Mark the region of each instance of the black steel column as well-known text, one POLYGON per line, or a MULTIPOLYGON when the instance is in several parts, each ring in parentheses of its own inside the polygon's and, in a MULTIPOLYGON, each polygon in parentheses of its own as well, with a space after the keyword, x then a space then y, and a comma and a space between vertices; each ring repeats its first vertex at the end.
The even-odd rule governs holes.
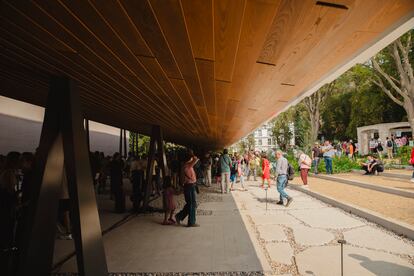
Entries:
POLYGON ((143 205, 144 209, 148 209, 149 197, 151 193, 152 183, 152 174, 154 163, 156 152, 161 156, 161 160, 158 160, 158 163, 161 168, 162 176, 165 177, 167 168, 165 151, 163 142, 163 138, 162 131, 160 126, 152 126, 152 133, 150 139, 150 145, 148 157, 147 168, 147 172, 146 187, 144 197, 144 203, 143 205))
POLYGON ((104 248, 102 238, 102 234, 96 200, 91 169, 89 159, 89 152, 87 147, 85 133, 82 123, 83 118, 81 112, 80 101, 77 88, 67 79, 68 90, 64 94, 65 109, 62 117, 62 129, 65 158, 65 166, 68 183, 68 188, 71 200, 72 206, 71 218, 77 256, 78 271, 80 275, 108 275, 104 248))
POLYGON ((108 275, 96 202, 94 193, 83 120, 80 109, 78 92, 67 78, 52 78, 46 107, 39 147, 36 159, 36 169, 33 184, 33 199, 30 203, 27 225, 24 230, 17 271, 18 275, 49 275, 52 264, 57 218, 58 203, 62 187, 62 175, 65 163, 66 174, 68 178, 68 186, 72 208, 71 215, 77 258, 78 270, 81 275, 108 275))
POLYGON ((119 153, 122 157, 122 141, 123 143, 122 139, 123 135, 123 131, 124 130, 120 129, 119 145, 119 153))
POLYGON ((126 134, 126 130, 125 128, 123 134, 124 150, 124 158, 127 158, 127 141, 126 134))
POLYGON ((88 152, 90 152, 90 137, 89 124, 89 120, 87 119, 85 119, 85 126, 86 134, 87 144, 88 152))

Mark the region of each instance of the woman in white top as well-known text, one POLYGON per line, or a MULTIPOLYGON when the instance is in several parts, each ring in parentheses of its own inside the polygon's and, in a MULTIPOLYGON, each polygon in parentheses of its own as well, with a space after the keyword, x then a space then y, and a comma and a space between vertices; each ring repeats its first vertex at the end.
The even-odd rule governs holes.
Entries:
POLYGON ((301 178, 306 188, 308 183, 307 179, 308 173, 308 172, 311 167, 312 161, 310 157, 302 151, 299 151, 298 154, 298 162, 300 170, 301 178))

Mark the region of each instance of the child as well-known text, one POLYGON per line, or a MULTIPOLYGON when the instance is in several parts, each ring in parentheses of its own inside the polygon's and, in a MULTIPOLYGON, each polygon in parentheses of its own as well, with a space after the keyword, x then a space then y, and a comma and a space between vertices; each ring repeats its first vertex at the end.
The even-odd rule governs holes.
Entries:
POLYGON ((176 223, 174 219, 173 218, 174 212, 176 208, 176 204, 175 202, 174 195, 175 191, 172 185, 171 177, 169 176, 164 177, 163 194, 164 216, 164 220, 162 224, 165 225, 171 225, 176 223))
POLYGON ((247 191, 247 190, 244 185, 244 177, 246 172, 246 168, 248 168, 247 162, 245 160, 241 155, 238 165, 238 174, 240 179, 240 183, 242 188, 242 191, 247 191))
POLYGON ((230 171, 230 178, 231 186, 230 190, 233 191, 234 189, 233 187, 235 182, 237 181, 238 167, 238 162, 234 156, 233 155, 230 171))
POLYGON ((260 187, 264 188, 265 187, 264 185, 266 179, 267 181, 269 190, 271 188, 270 179, 270 164, 269 160, 268 160, 266 155, 263 155, 262 158, 262 186, 260 187))

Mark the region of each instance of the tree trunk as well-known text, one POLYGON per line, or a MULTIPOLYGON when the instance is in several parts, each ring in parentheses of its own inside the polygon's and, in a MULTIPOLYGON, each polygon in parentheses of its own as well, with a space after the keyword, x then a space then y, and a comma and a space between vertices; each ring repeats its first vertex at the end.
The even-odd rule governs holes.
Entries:
POLYGON ((316 113, 312 113, 308 114, 310 115, 311 135, 310 140, 313 142, 317 141, 317 138, 319 130, 320 125, 319 118, 319 112, 314 112, 316 113))
POLYGON ((406 99, 404 100, 404 104, 403 106, 407 114, 408 123, 410 124, 411 129, 412 133, 412 137, 414 137, 414 102, 410 99, 406 99))

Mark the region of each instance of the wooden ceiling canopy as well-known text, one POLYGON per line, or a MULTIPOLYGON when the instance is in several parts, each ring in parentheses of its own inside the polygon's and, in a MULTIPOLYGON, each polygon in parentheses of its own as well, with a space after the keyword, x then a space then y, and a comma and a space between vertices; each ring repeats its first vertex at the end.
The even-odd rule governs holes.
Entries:
POLYGON ((83 109, 87 117, 96 121, 148 134, 152 125, 161 125, 167 140, 213 147, 228 145, 249 133, 284 107, 337 66, 347 61, 360 50, 374 41, 391 26, 413 13, 414 0, 328 0, 324 1, 304 0, 116 0, 48 0, 38 1, 16 0, 0 0, 0 94, 39 105, 45 105, 50 75, 66 75, 77 82, 80 90, 83 109))

